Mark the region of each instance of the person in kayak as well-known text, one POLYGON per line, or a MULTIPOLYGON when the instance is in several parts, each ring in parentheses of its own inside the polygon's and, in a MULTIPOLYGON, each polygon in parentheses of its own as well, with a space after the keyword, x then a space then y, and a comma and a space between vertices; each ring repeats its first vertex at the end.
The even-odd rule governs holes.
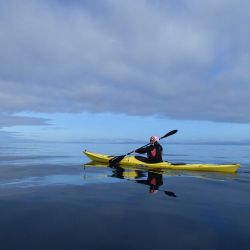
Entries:
POLYGON ((162 162, 162 153, 163 149, 159 142, 159 138, 156 136, 151 136, 150 139, 150 145, 149 145, 145 147, 140 148, 134 151, 135 152, 141 154, 147 153, 147 157, 149 161, 149 162, 154 163, 162 162))

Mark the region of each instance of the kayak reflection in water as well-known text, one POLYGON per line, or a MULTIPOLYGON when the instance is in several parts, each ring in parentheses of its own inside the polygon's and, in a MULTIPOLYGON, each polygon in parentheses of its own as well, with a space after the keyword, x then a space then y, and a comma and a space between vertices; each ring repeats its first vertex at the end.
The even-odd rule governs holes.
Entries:
MULTIPOLYGON (((133 180, 134 178, 136 183, 143 184, 149 186, 149 193, 151 194, 155 194, 159 191, 162 191, 167 195, 171 197, 177 197, 174 192, 162 190, 158 188, 163 185, 163 176, 162 174, 148 171, 147 174, 147 179, 140 180, 136 180, 136 179, 141 178, 146 176, 145 171, 136 170, 134 173, 133 180)), ((126 177, 126 173, 124 168, 117 166, 116 167, 112 166, 111 168, 113 169, 111 177, 113 177, 121 179, 131 180, 131 179, 126 177)))
POLYGON ((112 167, 112 175, 109 177, 113 177, 121 179, 131 180, 132 179, 130 178, 135 179, 141 178, 146 176, 144 172, 144 171, 137 170, 128 172, 125 171, 125 169, 119 166, 110 166, 111 169, 112 167))

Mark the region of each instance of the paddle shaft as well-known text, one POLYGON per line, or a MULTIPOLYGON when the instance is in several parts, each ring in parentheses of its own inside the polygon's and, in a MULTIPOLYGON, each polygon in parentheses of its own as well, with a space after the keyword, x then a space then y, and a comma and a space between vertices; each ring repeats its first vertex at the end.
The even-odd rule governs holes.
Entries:
MULTIPOLYGON (((116 164, 120 162, 124 157, 133 153, 137 150, 148 146, 151 144, 149 143, 139 148, 128 153, 124 155, 114 157, 111 159, 110 159, 109 163, 112 164, 116 164)), ((173 130, 167 133, 163 136, 158 139, 160 140, 167 137, 172 135, 176 133, 177 133, 178 130, 173 130)))
MULTIPOLYGON (((177 133, 178 130, 173 130, 169 132, 163 136, 158 139, 160 140, 176 133, 177 133)), ((149 143, 137 149, 136 150, 149 146, 151 143, 149 143)), ((136 151, 134 150, 130 152, 125 155, 129 155, 133 153, 134 152, 136 151)))

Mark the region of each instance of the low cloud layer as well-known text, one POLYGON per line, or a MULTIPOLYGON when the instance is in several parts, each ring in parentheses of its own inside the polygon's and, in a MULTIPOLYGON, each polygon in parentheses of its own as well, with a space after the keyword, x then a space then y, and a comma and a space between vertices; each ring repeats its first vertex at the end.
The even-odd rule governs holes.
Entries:
POLYGON ((250 33, 248 25, 250 21, 250 2, 244 0, 240 2, 229 0, 206 1, 184 0, 178 2, 157 0, 153 1, 142 0, 134 1, 130 0, 76 1, 26 0, 20 1, 10 0, 0 2, 0 113, 35 112, 101 112, 124 113, 130 115, 155 115, 177 119, 188 119, 243 123, 250 123, 250 72, 250 33))
POLYGON ((5 127, 20 126, 24 126, 28 125, 32 126, 49 125, 49 124, 47 119, 39 118, 24 116, 8 115, 0 114, 0 129, 5 127))

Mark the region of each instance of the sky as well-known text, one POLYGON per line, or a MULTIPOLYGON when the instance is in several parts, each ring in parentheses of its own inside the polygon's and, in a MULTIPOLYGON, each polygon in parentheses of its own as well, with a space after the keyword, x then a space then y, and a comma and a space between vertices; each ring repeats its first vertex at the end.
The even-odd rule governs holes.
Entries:
POLYGON ((93 0, 9 0, 0 2, 0 138, 2 142, 20 140, 67 141, 126 142, 147 140, 151 134, 161 136, 173 129, 178 129, 178 134, 168 140, 175 142, 225 142, 250 143, 250 28, 250 2, 246 0, 239 1, 227 0, 181 0, 177 1, 163 0, 93 0))

